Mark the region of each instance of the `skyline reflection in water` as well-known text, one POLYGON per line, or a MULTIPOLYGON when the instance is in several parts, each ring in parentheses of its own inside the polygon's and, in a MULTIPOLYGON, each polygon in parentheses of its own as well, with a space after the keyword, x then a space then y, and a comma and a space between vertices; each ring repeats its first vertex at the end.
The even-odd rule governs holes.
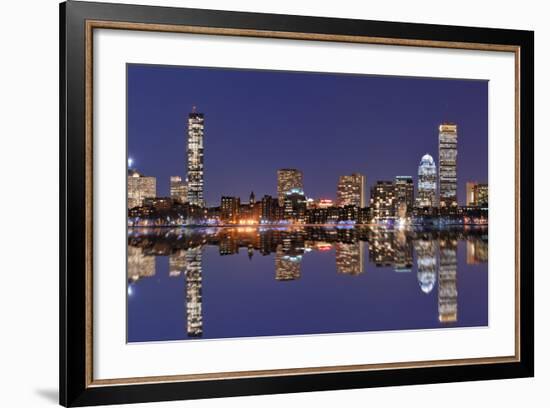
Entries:
POLYGON ((128 230, 128 342, 286 335, 459 327, 487 326, 488 318, 488 230, 484 227, 437 230, 391 230, 380 228, 323 228, 319 227, 277 228, 236 227, 232 228, 137 228, 128 230))

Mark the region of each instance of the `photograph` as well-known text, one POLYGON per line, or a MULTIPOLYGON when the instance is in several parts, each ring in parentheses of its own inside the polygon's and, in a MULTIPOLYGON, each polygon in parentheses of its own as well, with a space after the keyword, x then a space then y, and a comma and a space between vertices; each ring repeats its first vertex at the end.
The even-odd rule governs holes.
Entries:
POLYGON ((259 337, 346 334, 381 331, 444 330, 489 326, 488 238, 489 234, 488 122, 489 80, 468 79, 162 65, 127 63, 126 67, 127 209, 126 333, 128 343, 179 341, 259 337))

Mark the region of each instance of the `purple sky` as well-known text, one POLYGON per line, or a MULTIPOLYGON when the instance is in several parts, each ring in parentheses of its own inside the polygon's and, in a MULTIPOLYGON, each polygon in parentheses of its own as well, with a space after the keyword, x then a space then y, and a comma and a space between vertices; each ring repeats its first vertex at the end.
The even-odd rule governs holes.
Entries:
POLYGON ((431 154, 438 165, 438 125, 444 121, 458 123, 458 196, 460 205, 465 205, 465 182, 470 181, 488 182, 488 81, 372 76, 360 75, 162 66, 128 64, 128 153, 134 162, 134 167, 144 174, 157 177, 157 195, 169 195, 169 176, 174 175, 186 176, 187 117, 194 104, 205 116, 205 197, 209 206, 219 205, 221 195, 235 195, 247 200, 252 190, 258 199, 265 194, 276 196, 276 169, 289 167, 301 169, 304 174, 304 187, 306 195, 313 198, 335 198, 338 176, 358 172, 366 175, 368 188, 378 180, 391 180, 398 175, 413 175, 416 184, 418 165, 425 152, 431 154))

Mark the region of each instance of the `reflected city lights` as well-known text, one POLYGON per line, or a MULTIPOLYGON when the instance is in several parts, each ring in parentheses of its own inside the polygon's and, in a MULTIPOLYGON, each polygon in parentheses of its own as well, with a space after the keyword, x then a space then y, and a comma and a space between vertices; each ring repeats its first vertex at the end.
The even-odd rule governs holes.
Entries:
MULTIPOLYGON (((486 228, 429 230, 370 228, 345 229, 318 227, 275 228, 233 227, 229 228, 204 228, 190 229, 142 228, 130 230, 128 236, 128 296, 132 297, 141 280, 156 276, 155 257, 168 256, 168 276, 172 278, 184 277, 186 333, 189 338, 199 338, 203 336, 204 309, 203 286, 203 252, 208 247, 216 247, 219 256, 237 256, 242 252, 254 263, 254 254, 273 257, 274 280, 290 284, 303 279, 302 265, 305 259, 334 249, 335 274, 354 276, 367 275, 366 261, 375 268, 390 268, 397 272, 412 272, 415 265, 420 296, 435 294, 438 302, 433 312, 439 322, 445 325, 459 322, 458 297, 458 242, 463 241, 466 247, 466 265, 486 263, 488 258, 488 233, 486 228)), ((366 283, 357 281, 361 285, 366 283)))

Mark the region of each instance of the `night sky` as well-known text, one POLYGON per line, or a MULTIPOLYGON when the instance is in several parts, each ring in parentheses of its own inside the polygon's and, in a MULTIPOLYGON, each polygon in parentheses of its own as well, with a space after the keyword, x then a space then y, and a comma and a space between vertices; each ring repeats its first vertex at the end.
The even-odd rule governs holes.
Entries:
POLYGON ((266 194, 277 196, 276 171, 280 168, 297 168, 303 171, 306 197, 336 199, 336 186, 339 176, 358 172, 366 175, 368 188, 378 180, 393 180, 396 175, 409 175, 414 177, 416 189, 418 165, 425 152, 431 154, 438 165, 438 125, 445 120, 458 124, 458 197, 460 206, 465 204, 465 182, 470 181, 488 182, 488 81, 372 76, 360 75, 142 65, 128 64, 128 155, 133 159, 134 167, 144 175, 157 177, 157 195, 169 196, 169 176, 174 175, 186 176, 187 117, 193 106, 205 115, 205 196, 208 206, 219 205, 221 195, 233 195, 247 201, 251 191, 255 192, 257 199, 266 194))

